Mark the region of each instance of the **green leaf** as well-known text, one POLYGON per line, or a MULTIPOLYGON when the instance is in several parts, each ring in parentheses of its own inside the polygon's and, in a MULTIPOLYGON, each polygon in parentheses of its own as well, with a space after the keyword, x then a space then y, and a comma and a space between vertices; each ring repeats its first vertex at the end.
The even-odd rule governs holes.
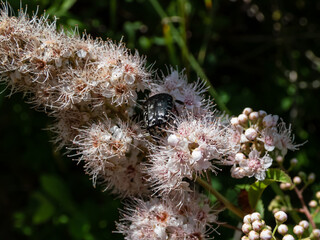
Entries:
POLYGON ((279 169, 271 169, 273 168, 266 170, 266 176, 265 180, 272 180, 276 182, 292 183, 290 176, 288 175, 283 171, 279 169))
POLYGON ((319 224, 320 222, 320 213, 317 213, 313 218, 314 222, 317 224, 319 224))
POLYGON ((45 222, 52 217, 53 213, 54 213, 55 209, 51 202, 42 194, 39 192, 37 192, 33 194, 33 198, 35 198, 39 203, 38 207, 34 213, 32 217, 32 220, 34 224, 40 224, 45 222))
POLYGON ((259 212, 260 213, 262 218, 264 218, 265 209, 264 206, 263 201, 260 199, 257 204, 256 208, 257 212, 259 212))
POLYGON ((249 191, 250 185, 248 184, 237 184, 236 186, 235 184, 235 189, 243 189, 247 191, 249 191))
POLYGON ((70 220, 68 227, 69 232, 72 237, 72 239, 84 239, 91 235, 90 233, 91 229, 91 225, 87 218, 83 215, 80 213, 75 213, 75 214, 70 220))
POLYGON ((271 183, 276 182, 292 183, 290 178, 286 173, 279 169, 268 169, 266 173, 266 177, 265 180, 261 181, 257 181, 250 186, 249 193, 249 202, 252 208, 256 209, 257 204, 263 192, 271 183))
POLYGON ((45 192, 51 197, 59 203, 64 209, 65 210, 70 212, 74 212, 75 206, 74 208, 75 205, 71 197, 69 190, 66 186, 66 185, 62 179, 56 176, 52 175, 42 175, 40 181, 41 181, 41 185, 45 192))

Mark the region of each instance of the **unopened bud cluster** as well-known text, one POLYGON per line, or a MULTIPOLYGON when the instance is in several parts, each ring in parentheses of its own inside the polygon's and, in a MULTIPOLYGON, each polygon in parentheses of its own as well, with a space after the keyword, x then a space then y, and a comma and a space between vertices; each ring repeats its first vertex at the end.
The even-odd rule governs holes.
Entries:
POLYGON ((265 172, 272 164, 273 159, 270 156, 271 153, 279 158, 285 156, 288 150, 294 150, 298 149, 298 145, 293 144, 294 138, 291 133, 291 127, 287 128, 285 123, 282 121, 279 122, 279 116, 268 114, 264 111, 254 111, 250 108, 245 108, 242 114, 231 119, 231 124, 234 129, 234 141, 240 145, 240 150, 235 156, 235 160, 234 165, 231 171, 234 178, 252 177, 253 176, 258 180, 263 180, 265 177, 265 172))
MULTIPOLYGON (((280 239, 278 238, 274 238, 272 231, 273 231, 271 227, 265 224, 264 220, 261 219, 261 215, 255 211, 254 213, 247 215, 243 218, 242 232, 246 235, 242 237, 242 240, 257 240, 262 239, 260 240, 280 239)), ((282 236, 281 240, 291 240, 300 239, 309 229, 309 222, 305 220, 300 221, 299 224, 295 225, 292 230, 294 234, 295 234, 297 238, 290 234, 288 234, 289 228, 285 223, 287 220, 287 214, 283 211, 279 211, 274 214, 274 216, 276 223, 276 229, 278 233, 282 236)), ((310 234, 308 239, 318 239, 320 236, 320 229, 314 229, 310 234)))
MULTIPOLYGON (((314 182, 316 177, 317 176, 313 173, 311 173, 308 175, 305 173, 301 171, 300 170, 299 174, 292 179, 292 183, 286 182, 288 183, 282 183, 280 184, 280 188, 283 190, 293 190, 295 185, 296 186, 299 187, 303 184, 305 185, 301 188, 303 189, 314 182)), ((296 159, 292 159, 291 161, 290 168, 295 165, 296 159), (295 163, 292 163, 293 162, 295 163)))
POLYGON ((261 216, 258 212, 254 212, 254 213, 246 215, 243 219, 242 232, 246 235, 241 238, 243 240, 257 240, 261 239, 264 240, 268 240, 272 239, 272 236, 271 227, 265 224, 265 222, 261 217, 261 216))

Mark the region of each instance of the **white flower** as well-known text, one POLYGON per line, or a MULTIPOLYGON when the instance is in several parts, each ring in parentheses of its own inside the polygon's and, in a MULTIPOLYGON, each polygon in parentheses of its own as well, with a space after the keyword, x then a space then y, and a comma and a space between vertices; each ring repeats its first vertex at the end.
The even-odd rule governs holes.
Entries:
POLYGON ((175 191, 177 195, 182 195, 185 190, 189 191, 187 182, 183 179, 193 179, 194 175, 198 176, 203 174, 207 171, 215 172, 217 168, 217 164, 228 164, 227 160, 229 156, 234 156, 237 150, 230 140, 232 132, 228 126, 224 126, 217 117, 208 116, 200 119, 195 118, 192 114, 186 117, 183 116, 176 119, 176 128, 167 130, 168 137, 160 142, 160 145, 151 145, 152 154, 150 155, 151 165, 147 164, 146 172, 150 175, 150 179, 155 191, 160 191, 161 194, 167 195, 175 191))
POLYGON ((151 90, 151 95, 154 95, 158 93, 167 93, 171 95, 176 103, 176 108, 179 113, 187 112, 191 113, 196 116, 200 116, 206 114, 211 109, 212 105, 211 101, 206 101, 202 95, 206 92, 205 82, 200 80, 194 83, 188 83, 184 70, 180 73, 172 68, 171 68, 168 76, 162 76, 162 80, 158 81, 158 83, 153 83, 151 90))
POLYGON ((292 151, 300 149, 298 148, 304 144, 305 143, 299 144, 294 144, 294 135, 292 135, 291 129, 291 125, 287 128, 285 123, 284 122, 280 122, 278 125, 278 129, 279 135, 278 140, 276 146, 281 152, 283 156, 286 155, 288 149, 292 151))
POLYGON ((250 177, 254 176, 257 180, 261 181, 265 179, 265 172, 272 164, 272 158, 267 155, 267 154, 262 157, 261 159, 260 154, 257 150, 252 150, 249 154, 248 159, 241 161, 239 164, 240 167, 243 168, 246 173, 246 176, 250 177))
POLYGON ((273 128, 266 128, 262 130, 261 134, 261 138, 258 138, 258 140, 262 141, 264 144, 265 151, 266 150, 270 152, 274 150, 277 143, 279 139, 279 135, 276 128, 272 127, 273 128))
POLYGON ((255 140, 258 134, 256 130, 253 128, 248 128, 247 130, 246 128, 245 134, 244 134, 247 139, 251 141, 255 140))
POLYGON ((272 115, 270 114, 268 115, 263 118, 263 122, 262 120, 264 126, 267 127, 272 127, 274 124, 274 119, 272 115))
POLYGON ((139 199, 135 199, 132 206, 127 206, 123 213, 119 223, 117 223, 117 228, 119 232, 125 235, 125 239, 135 239, 148 240, 153 239, 157 240, 176 239, 193 239, 192 237, 197 236, 201 239, 206 239, 207 234, 212 228, 211 224, 216 222, 217 218, 215 213, 211 209, 209 205, 209 200, 204 195, 188 194, 183 205, 179 209, 179 203, 168 199, 153 198, 146 202, 139 199))

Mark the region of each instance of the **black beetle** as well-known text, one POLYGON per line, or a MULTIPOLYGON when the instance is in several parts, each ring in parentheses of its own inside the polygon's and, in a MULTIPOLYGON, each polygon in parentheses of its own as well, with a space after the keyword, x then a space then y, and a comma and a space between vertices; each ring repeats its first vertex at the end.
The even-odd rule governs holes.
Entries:
POLYGON ((148 98, 144 104, 144 120, 147 130, 153 135, 162 135, 164 130, 168 124, 173 122, 174 118, 178 113, 176 108, 175 103, 176 102, 181 104, 183 102, 176 100, 175 102, 171 95, 166 93, 159 93, 148 98))

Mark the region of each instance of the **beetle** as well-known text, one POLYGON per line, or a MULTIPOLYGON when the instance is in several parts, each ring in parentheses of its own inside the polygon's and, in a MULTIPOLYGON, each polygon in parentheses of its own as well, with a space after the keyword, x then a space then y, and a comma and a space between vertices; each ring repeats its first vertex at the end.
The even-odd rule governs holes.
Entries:
POLYGON ((175 116, 179 114, 176 108, 175 103, 183 104, 180 100, 175 100, 170 94, 166 93, 159 93, 150 97, 145 101, 144 106, 144 110, 143 114, 146 127, 150 134, 154 136, 159 135, 163 135, 164 131, 163 130, 169 125, 167 124, 173 123, 175 116))

